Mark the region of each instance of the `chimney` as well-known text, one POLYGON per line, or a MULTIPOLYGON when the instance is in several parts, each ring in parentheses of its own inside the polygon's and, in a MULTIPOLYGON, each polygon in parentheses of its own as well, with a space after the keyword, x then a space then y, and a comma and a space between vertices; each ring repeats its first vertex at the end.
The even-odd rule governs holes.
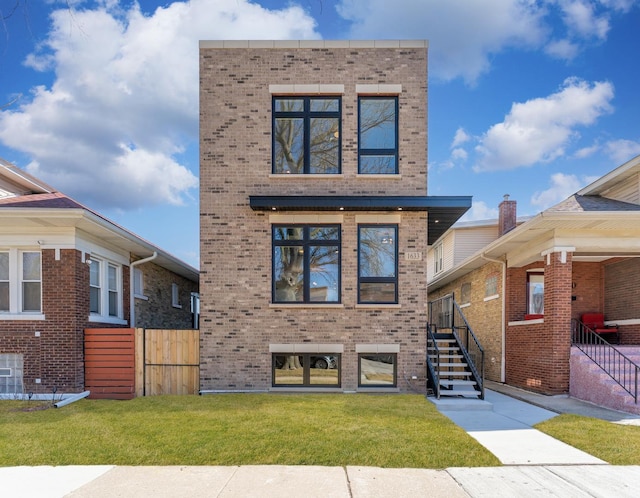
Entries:
POLYGON ((516 223, 517 219, 516 214, 516 201, 509 200, 509 194, 504 195, 504 199, 499 205, 498 237, 499 237, 507 233, 516 227, 516 223))

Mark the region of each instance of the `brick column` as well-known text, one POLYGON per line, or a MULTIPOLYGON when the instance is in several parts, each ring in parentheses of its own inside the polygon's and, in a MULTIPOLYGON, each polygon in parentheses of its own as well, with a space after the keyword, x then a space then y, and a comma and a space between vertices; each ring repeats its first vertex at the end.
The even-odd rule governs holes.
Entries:
POLYGON ((556 247, 542 253, 545 262, 544 283, 544 320, 545 336, 548 344, 542 346, 540 354, 545 356, 540 363, 542 370, 540 374, 543 390, 550 394, 563 394, 569 392, 569 371, 571 336, 572 252, 576 249, 572 247, 556 247))

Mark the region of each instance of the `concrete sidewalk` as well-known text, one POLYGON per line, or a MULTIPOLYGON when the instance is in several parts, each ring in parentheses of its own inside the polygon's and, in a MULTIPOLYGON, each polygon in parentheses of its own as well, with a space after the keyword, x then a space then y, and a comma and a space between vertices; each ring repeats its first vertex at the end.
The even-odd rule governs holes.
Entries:
POLYGON ((32 467, 0 468, 0 493, 3 497, 26 498, 148 498, 204 497, 237 498, 253 497, 268 498, 281 498, 290 494, 312 498, 342 497, 347 498, 390 498, 424 496, 448 498, 469 497, 595 497, 628 498, 637 497, 640 480, 640 466, 581 465, 577 466, 519 466, 464 468, 451 468, 443 470, 419 469, 389 469, 362 467, 275 466, 205 467, 112 467, 108 466, 32 467))
POLYGON ((533 429, 532 425, 564 412, 595 416, 614 422, 640 424, 640 420, 634 416, 598 407, 566 397, 551 397, 515 391, 507 386, 494 385, 486 393, 485 400, 437 400, 429 398, 442 412, 498 457, 505 467, 430 469, 387 469, 367 467, 271 466, 183 466, 161 467, 97 466, 24 467, 0 468, 0 496, 20 498, 96 498, 117 497, 126 498, 205 497, 238 498, 250 497, 279 498, 290 493, 307 497, 373 498, 426 496, 454 498, 459 497, 610 497, 614 498, 635 497, 640 493, 640 466, 613 466, 533 429))

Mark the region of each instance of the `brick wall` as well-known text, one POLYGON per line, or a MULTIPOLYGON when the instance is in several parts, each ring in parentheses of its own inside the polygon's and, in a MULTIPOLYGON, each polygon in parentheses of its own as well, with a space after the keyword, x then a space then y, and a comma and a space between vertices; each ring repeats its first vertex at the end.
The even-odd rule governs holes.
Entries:
MULTIPOLYGON (((89 310, 89 265, 82 263, 82 253, 74 249, 60 249, 60 258, 56 261, 54 249, 43 249, 42 254, 42 310, 46 321, 24 320, 0 321, 0 353, 18 353, 23 355, 24 363, 23 382, 25 392, 48 393, 55 387, 58 393, 80 392, 84 390, 84 329, 88 327, 109 327, 113 325, 88 322, 89 310), (40 379, 40 383, 36 383, 36 379, 40 379)), ((129 292, 128 267, 125 267, 123 273, 124 314, 128 318, 129 308, 128 300, 129 292)))
POLYGON ((145 299, 134 298, 136 327, 164 329, 193 329, 193 320, 191 310, 191 292, 198 292, 198 284, 176 274, 151 262, 137 266, 143 273, 145 299), (178 284, 180 309, 172 306, 172 286, 173 283, 178 284))
MULTIPOLYGON (((356 343, 400 344, 398 384, 401 390, 425 389, 426 261, 426 213, 394 213, 399 221, 399 307, 357 307, 357 215, 380 215, 385 213, 347 212, 337 213, 342 227, 341 306, 271 306, 271 225, 268 213, 254 212, 249 208, 249 195, 426 195, 426 48, 327 48, 296 49, 246 48, 200 48, 201 258, 201 389, 265 389, 271 386, 270 344, 306 343, 342 345, 342 388, 348 390, 357 387, 357 366, 356 343), (326 178, 271 176, 271 105, 270 84, 344 84, 342 99, 342 175, 326 178), (357 103, 356 84, 402 84, 399 100, 399 177, 388 178, 357 176, 357 103), (407 261, 402 254, 407 251, 422 251, 422 261, 407 261), (403 375, 419 377, 416 381, 407 383, 403 375)), ((299 219, 311 220, 324 213, 296 213, 299 219)))

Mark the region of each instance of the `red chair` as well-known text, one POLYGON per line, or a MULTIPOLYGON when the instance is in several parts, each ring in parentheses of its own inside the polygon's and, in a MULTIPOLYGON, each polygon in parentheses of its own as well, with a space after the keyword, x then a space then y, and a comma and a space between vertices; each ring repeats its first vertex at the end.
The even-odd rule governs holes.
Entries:
POLYGON ((605 325, 604 320, 604 313, 584 313, 581 317, 581 322, 587 327, 597 334, 602 335, 612 335, 613 340, 609 340, 609 342, 619 343, 619 329, 617 325, 605 325))

